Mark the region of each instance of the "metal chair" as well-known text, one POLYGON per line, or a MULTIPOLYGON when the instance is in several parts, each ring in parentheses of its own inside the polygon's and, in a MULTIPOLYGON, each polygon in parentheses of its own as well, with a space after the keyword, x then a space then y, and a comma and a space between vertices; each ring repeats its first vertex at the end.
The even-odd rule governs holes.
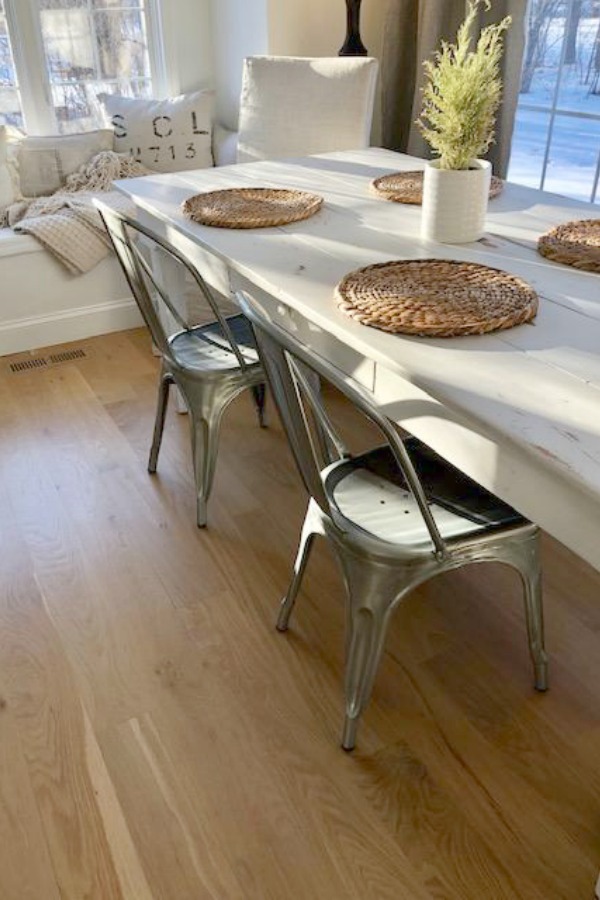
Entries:
POLYGON ((257 301, 246 294, 240 294, 237 301, 252 323, 263 365, 299 470, 310 497, 291 583, 282 602, 276 628, 286 631, 315 535, 328 537, 341 567, 347 593, 347 626, 345 680, 345 718, 341 745, 348 751, 354 748, 359 719, 369 702, 391 614, 412 589, 439 574, 470 564, 498 561, 518 570, 523 583, 529 648, 534 667, 536 689, 547 690, 547 660, 544 648, 538 528, 488 491, 473 482, 414 437, 402 438, 365 390, 272 321, 257 301), (324 405, 318 385, 322 379, 337 388, 377 427, 388 443, 352 457, 336 432, 324 405))
POLYGON ((225 317, 196 269, 175 249, 147 228, 98 202, 99 210, 130 288, 162 359, 154 434, 148 462, 148 471, 155 474, 167 408, 170 384, 176 384, 189 411, 197 501, 197 525, 204 528, 207 521, 207 505, 214 477, 221 421, 224 411, 232 400, 248 387, 252 389, 260 426, 264 425, 265 392, 264 377, 249 323, 242 314, 225 317), (160 282, 156 266, 149 263, 148 258, 156 259, 158 250, 190 276, 215 318, 212 323, 195 326, 189 324, 160 282), (165 323, 170 320, 176 323, 175 333, 169 333, 165 323))

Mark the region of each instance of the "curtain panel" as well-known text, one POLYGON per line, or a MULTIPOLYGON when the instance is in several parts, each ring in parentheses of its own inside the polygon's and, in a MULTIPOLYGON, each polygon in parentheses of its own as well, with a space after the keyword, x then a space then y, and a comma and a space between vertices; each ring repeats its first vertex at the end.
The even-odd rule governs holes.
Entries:
MULTIPOLYGON (((421 108, 421 93, 424 79, 422 61, 433 56, 442 40, 453 41, 459 26, 465 16, 466 0, 388 0, 382 58, 382 134, 384 146, 429 159, 430 153, 415 123, 421 108)), ((508 165, 513 127, 520 83, 525 37, 526 0, 493 0, 491 11, 479 12, 480 25, 498 21, 506 15, 512 15, 512 24, 505 36, 505 50, 502 63, 503 99, 497 117, 496 140, 487 155, 497 175, 505 176, 508 165)))

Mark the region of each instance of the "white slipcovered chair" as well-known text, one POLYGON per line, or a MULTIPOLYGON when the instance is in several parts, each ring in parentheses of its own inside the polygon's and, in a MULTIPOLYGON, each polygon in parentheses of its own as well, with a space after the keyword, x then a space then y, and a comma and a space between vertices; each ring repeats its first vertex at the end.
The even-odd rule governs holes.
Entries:
POLYGON ((240 106, 237 163, 369 147, 378 67, 377 59, 360 57, 308 58, 264 56, 252 56, 244 60, 240 106))

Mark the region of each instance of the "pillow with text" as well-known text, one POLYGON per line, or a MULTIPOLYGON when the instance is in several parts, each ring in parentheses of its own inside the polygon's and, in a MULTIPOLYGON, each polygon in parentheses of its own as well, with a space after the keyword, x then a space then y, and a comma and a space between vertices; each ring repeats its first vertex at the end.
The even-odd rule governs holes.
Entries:
POLYGON ((212 91, 204 90, 164 100, 151 100, 125 97, 111 94, 100 94, 98 98, 103 107, 108 124, 112 125, 114 136, 114 150, 119 153, 126 153, 150 169, 160 172, 172 172, 209 167, 213 166, 211 139, 214 95, 212 91))

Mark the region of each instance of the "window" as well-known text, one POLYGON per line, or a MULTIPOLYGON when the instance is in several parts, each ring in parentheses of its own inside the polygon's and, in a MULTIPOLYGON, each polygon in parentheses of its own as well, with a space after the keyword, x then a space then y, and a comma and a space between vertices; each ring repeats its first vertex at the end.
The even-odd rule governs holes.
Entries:
POLYGON ((527 39, 508 178, 513 181, 587 201, 600 202, 600 0, 530 0, 527 15, 527 39))
POLYGON ((13 0, 0 0, 0 122, 25 125, 28 131, 43 133, 71 133, 96 128, 102 122, 96 95, 103 92, 118 93, 127 96, 152 96, 153 90, 160 90, 162 67, 156 0, 13 0))
POLYGON ((19 92, 9 34, 5 9, 3 0, 0 0, 0 121, 6 124, 21 126, 23 122, 19 92))

